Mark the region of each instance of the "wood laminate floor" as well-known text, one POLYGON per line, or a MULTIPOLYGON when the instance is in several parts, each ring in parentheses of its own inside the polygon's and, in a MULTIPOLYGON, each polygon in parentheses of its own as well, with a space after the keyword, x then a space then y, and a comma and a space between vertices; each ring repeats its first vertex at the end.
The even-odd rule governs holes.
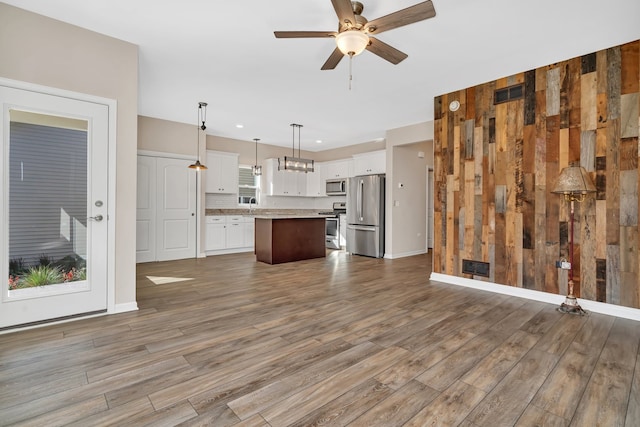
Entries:
POLYGON ((137 425, 286 426, 616 426, 640 426, 640 323, 597 314, 581 317, 558 313, 552 305, 429 281, 430 256, 424 255, 393 260, 371 259, 333 251, 326 258, 272 266, 255 262, 253 253, 138 265, 138 311, 71 322, 0 336, 0 425, 66 426, 137 425))

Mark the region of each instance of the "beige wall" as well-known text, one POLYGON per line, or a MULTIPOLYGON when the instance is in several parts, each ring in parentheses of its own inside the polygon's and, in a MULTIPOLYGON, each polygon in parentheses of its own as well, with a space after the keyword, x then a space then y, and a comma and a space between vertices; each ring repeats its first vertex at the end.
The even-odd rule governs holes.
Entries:
MULTIPOLYGON (((143 116, 139 116, 138 126, 138 149, 152 151, 195 156, 197 141, 195 124, 187 124, 143 116)), ((201 148, 203 155, 205 149, 227 152, 239 153, 239 164, 251 165, 255 163, 256 153, 255 142, 235 139, 212 135, 206 135, 206 149, 201 138, 201 148)), ((347 158, 355 154, 385 149, 386 145, 385 141, 359 144, 347 147, 317 152, 301 150, 300 156, 320 162, 347 158)), ((292 154, 292 148, 259 143, 257 156, 259 164, 263 159, 276 158, 292 154)), ((409 134, 416 133, 416 128, 412 126, 409 130, 409 134)), ((295 152, 297 157, 298 151, 296 147, 295 152)))
POLYGON ((387 151, 386 196, 386 203, 385 210, 386 214, 385 253, 390 257, 397 257, 426 252, 426 229, 427 217, 426 206, 427 184, 427 168, 433 165, 433 122, 425 122, 387 131, 386 138, 387 151), (398 187, 402 182, 403 188, 398 187))
POLYGON ((198 137, 200 141, 202 153, 204 153, 204 139, 201 135, 201 131, 197 128, 195 124, 190 125, 182 123, 153 118, 144 116, 138 116, 138 136, 137 149, 142 150, 169 153, 192 157, 195 159, 197 149, 198 137))
POLYGON ((116 304, 126 304, 135 303, 136 167, 136 157, 138 74, 138 51, 137 46, 0 3, 0 77, 117 100, 116 165, 116 253, 115 266, 116 304))
POLYGON ((320 162, 347 158, 353 155, 373 151, 382 150, 386 148, 386 143, 384 140, 379 142, 371 142, 365 143, 318 152, 313 153, 313 159, 320 162))
MULTIPOLYGON (((207 135, 207 149, 228 152, 239 153, 239 164, 254 165, 256 155, 254 141, 246 141, 210 135, 207 135)), ((263 159, 270 158, 275 158, 292 155, 292 148, 288 148, 259 143, 258 146, 258 160, 260 163, 263 159)), ((312 153, 301 149, 300 156, 304 158, 315 159, 312 153)), ((298 151, 296 147, 294 155, 298 156, 298 151)))

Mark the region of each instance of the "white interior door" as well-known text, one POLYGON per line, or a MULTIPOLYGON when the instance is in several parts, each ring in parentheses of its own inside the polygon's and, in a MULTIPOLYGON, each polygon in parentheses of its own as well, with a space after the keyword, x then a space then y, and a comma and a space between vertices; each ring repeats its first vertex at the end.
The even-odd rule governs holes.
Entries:
POLYGON ((0 176, 2 192, 0 214, 0 276, 4 282, 0 288, 0 329, 87 313, 107 311, 108 259, 108 177, 109 109, 107 105, 79 100, 0 85, 2 156, 0 163, 0 176))
POLYGON ((156 162, 157 210, 156 217, 157 221, 156 232, 157 252, 156 257, 158 261, 162 261, 197 257, 196 248, 196 228, 197 224, 196 209, 196 171, 187 167, 193 162, 187 160, 157 157, 156 162))
POLYGON ((137 206, 136 239, 136 262, 152 262, 156 260, 156 208, 157 203, 156 176, 156 157, 142 156, 138 155, 137 160, 137 206))

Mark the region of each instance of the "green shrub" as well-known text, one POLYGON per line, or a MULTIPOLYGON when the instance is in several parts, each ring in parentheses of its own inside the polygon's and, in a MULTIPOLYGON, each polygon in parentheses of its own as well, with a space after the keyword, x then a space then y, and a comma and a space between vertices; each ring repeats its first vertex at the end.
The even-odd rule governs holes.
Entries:
POLYGON ((23 278, 22 278, 18 287, 33 287, 44 286, 52 284, 63 283, 63 274, 59 268, 43 265, 35 267, 31 267, 25 274, 23 278))
POLYGON ((39 266, 49 266, 53 264, 54 263, 54 259, 48 255, 46 254, 41 254, 39 258, 39 266))
POLYGON ((22 275, 26 268, 25 263, 23 258, 14 258, 9 261, 9 275, 12 276, 22 275))
POLYGON ((56 261, 53 265, 59 267, 63 271, 69 271, 75 268, 75 269, 79 270, 85 267, 86 263, 84 259, 76 255, 68 255, 56 261))

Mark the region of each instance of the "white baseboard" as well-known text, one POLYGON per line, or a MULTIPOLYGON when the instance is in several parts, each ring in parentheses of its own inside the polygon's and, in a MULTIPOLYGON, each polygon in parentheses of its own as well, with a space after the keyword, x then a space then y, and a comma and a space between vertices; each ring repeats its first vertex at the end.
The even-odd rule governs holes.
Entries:
POLYGON ((137 302, 132 302, 120 304, 115 305, 113 313, 109 314, 124 313, 122 312, 137 311, 138 309, 137 302))
MULTIPOLYGON (((519 297, 554 304, 558 306, 564 302, 565 296, 527 289, 503 285, 494 283, 437 273, 431 273, 430 280, 461 286, 502 294, 519 297)), ((582 299, 578 298, 578 302, 584 310, 633 320, 640 321, 640 309, 636 309, 617 305, 582 299)))
POLYGON ((205 251, 205 256, 211 256, 228 254, 241 253, 247 252, 251 252, 255 251, 253 247, 243 247, 239 248, 225 249, 217 250, 205 251))
POLYGON ((399 253, 385 253, 384 258, 387 259, 394 259, 412 256, 419 255, 427 253, 427 249, 421 249, 421 250, 399 253))

